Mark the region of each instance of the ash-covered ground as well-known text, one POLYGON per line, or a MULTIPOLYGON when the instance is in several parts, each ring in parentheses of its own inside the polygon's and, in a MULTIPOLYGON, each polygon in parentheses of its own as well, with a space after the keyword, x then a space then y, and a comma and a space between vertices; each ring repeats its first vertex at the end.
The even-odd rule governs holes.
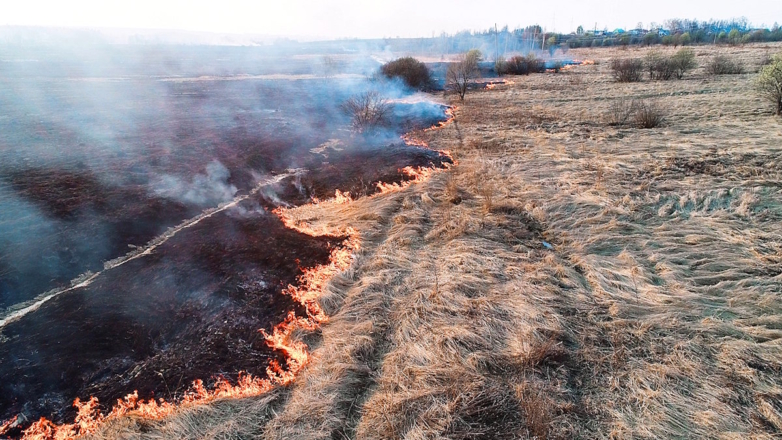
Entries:
POLYGON ((276 207, 306 203, 313 197, 329 198, 337 189, 359 195, 374 192, 376 183, 403 180, 399 169, 408 166, 440 166, 448 159, 433 151, 406 145, 398 136, 413 128, 427 126, 444 118, 444 107, 425 99, 405 100, 412 92, 394 83, 367 79, 379 65, 364 55, 291 56, 260 48, 155 47, 141 48, 115 46, 68 52, 29 48, 0 53, 0 294, 0 421, 20 414, 28 421, 43 416, 59 421, 73 415, 72 399, 97 396, 104 404, 137 390, 141 397, 175 398, 195 379, 234 378, 240 370, 261 376, 273 354, 257 330, 270 328, 296 307, 281 291, 305 268, 324 263, 340 238, 316 238, 287 229, 271 211, 276 207), (349 119, 339 107, 347 98, 372 88, 396 102, 389 125, 369 134, 357 135, 348 130, 349 119), (104 264, 150 242, 166 230, 244 194, 273 177, 281 177, 238 204, 179 231, 149 254, 104 271, 104 264), (57 295, 29 313, 18 313, 45 296, 70 287, 72 280, 87 272, 102 273, 89 284, 57 295))

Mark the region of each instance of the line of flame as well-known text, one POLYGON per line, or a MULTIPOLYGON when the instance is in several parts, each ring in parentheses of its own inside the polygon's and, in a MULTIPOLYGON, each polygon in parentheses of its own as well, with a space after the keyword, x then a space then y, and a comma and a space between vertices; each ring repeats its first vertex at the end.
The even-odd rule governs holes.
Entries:
POLYGON ((15 417, 1 424, 0 425, 0 435, 2 435, 6 433, 11 427, 15 426, 18 419, 18 416, 15 417))
MULTIPOLYGON (((94 396, 85 402, 76 397, 73 404, 78 410, 74 423, 58 425, 42 417, 23 431, 23 440, 69 440, 95 432, 105 422, 131 413, 149 419, 161 419, 172 414, 179 408, 201 404, 224 398, 243 398, 257 396, 268 392, 276 386, 290 384, 310 359, 309 348, 304 342, 291 338, 297 330, 314 330, 327 321, 327 316, 318 302, 328 283, 335 275, 348 269, 352 263, 354 253, 360 249, 360 238, 358 232, 349 227, 344 229, 322 227, 317 229, 308 223, 293 219, 288 208, 279 207, 272 211, 281 219, 285 226, 311 236, 345 237, 342 245, 332 249, 328 263, 305 269, 297 278, 297 286, 289 285, 283 292, 305 307, 307 317, 298 317, 292 310, 283 322, 276 325, 270 333, 260 329, 268 346, 285 354, 287 369, 274 359, 266 368, 267 378, 258 378, 241 371, 235 386, 223 378, 218 378, 213 388, 207 389, 201 379, 196 380, 178 403, 167 402, 163 399, 140 400, 137 391, 118 400, 106 416, 100 411, 98 399, 94 396)), ((380 193, 397 191, 427 179, 439 169, 422 167, 405 167, 399 171, 411 178, 399 184, 377 184, 380 193)), ((352 202, 350 193, 337 190, 334 198, 324 201, 313 199, 314 204, 328 203, 343 204, 352 202)), ((453 121, 455 108, 447 108, 446 113, 448 119, 426 130, 443 128, 453 121)), ((0 436, 16 425, 17 417, 0 425, 0 436)), ((440 152, 453 160, 448 150, 440 152)), ((415 142, 410 136, 405 142, 415 142)))
MULTIPOLYGON (((23 440, 67 440, 94 432, 105 422, 132 413, 148 419, 160 419, 172 414, 179 408, 205 403, 224 398, 242 398, 256 396, 266 393, 276 386, 289 384, 309 361, 310 355, 306 344, 291 337, 298 330, 314 330, 328 319, 317 301, 325 289, 328 282, 334 275, 349 268, 353 253, 360 248, 359 234, 353 229, 315 229, 305 223, 295 221, 287 214, 287 208, 276 208, 275 212, 287 227, 312 236, 346 237, 341 245, 332 249, 328 263, 305 269, 297 278, 297 285, 289 285, 283 292, 305 307, 307 317, 298 317, 292 310, 283 322, 277 324, 269 334, 264 329, 260 330, 268 346, 283 353, 286 360, 285 367, 275 360, 266 367, 267 378, 260 378, 241 372, 235 385, 220 377, 213 388, 207 389, 202 380, 196 380, 178 403, 167 402, 163 400, 140 400, 137 392, 128 395, 123 399, 118 399, 116 404, 107 415, 102 414, 96 396, 84 402, 77 398, 73 403, 78 411, 74 423, 58 425, 45 418, 41 418, 23 431, 23 440)), ((318 203, 348 203, 352 200, 350 194, 337 191, 334 198, 318 203)), ((0 426, 0 435, 8 431, 16 422, 16 417, 0 426)))

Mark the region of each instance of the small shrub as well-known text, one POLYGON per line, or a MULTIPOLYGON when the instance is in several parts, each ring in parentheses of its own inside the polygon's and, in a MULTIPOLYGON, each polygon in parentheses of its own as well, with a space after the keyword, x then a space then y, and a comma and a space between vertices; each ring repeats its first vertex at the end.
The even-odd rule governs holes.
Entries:
POLYGON ((773 58, 770 54, 766 53, 761 57, 761 58, 759 62, 758 63, 758 72, 765 66, 769 65, 773 62, 773 58))
POLYGON ((645 129, 654 128, 660 125, 664 119, 664 113, 661 107, 656 102, 650 101, 642 101, 633 103, 634 109, 634 121, 637 127, 645 129))
POLYGON ((745 70, 743 64, 739 61, 724 55, 716 55, 706 67, 707 73, 714 75, 726 75, 743 74, 745 70))
POLYGON ((732 29, 729 33, 727 37, 729 44, 736 45, 740 43, 741 41, 741 36, 740 31, 736 29, 732 29))
POLYGON ((659 80, 668 80, 674 77, 681 79, 685 73, 697 67, 697 63, 695 60, 695 54, 693 50, 688 48, 682 48, 675 54, 669 57, 664 55, 658 51, 650 51, 645 58, 645 66, 649 73, 650 79, 659 80))
POLYGON ((624 98, 619 98, 612 103, 606 116, 608 124, 614 126, 635 126, 639 128, 653 128, 658 126, 664 121, 664 111, 655 101, 645 101, 631 100, 624 98))
POLYGON ((419 61, 412 57, 404 57, 384 64, 381 68, 381 73, 388 78, 400 78, 411 88, 422 90, 427 90, 431 88, 432 82, 430 71, 424 63, 419 61))
POLYGON ((506 64, 506 70, 508 74, 519 75, 527 75, 531 73, 540 73, 545 72, 545 62, 536 58, 533 54, 526 56, 515 56, 509 59, 506 64))
POLYGON ((644 66, 642 61, 639 59, 613 59, 610 66, 614 78, 619 82, 636 82, 641 81, 644 66))
POLYGON ((782 54, 773 57, 772 62, 761 68, 757 78, 755 87, 760 95, 773 103, 776 109, 776 115, 782 115, 782 54))
POLYGON ((495 73, 499 76, 500 76, 507 73, 507 62, 505 58, 501 57, 496 60, 495 61, 494 67, 495 73))
POLYGON ((682 48, 670 58, 674 73, 677 79, 681 79, 685 73, 697 67, 696 56, 694 50, 687 48, 682 48))
POLYGON ((673 75, 673 67, 669 58, 665 56, 657 50, 648 52, 645 58, 646 69, 648 70, 650 79, 655 80, 669 80, 673 75))

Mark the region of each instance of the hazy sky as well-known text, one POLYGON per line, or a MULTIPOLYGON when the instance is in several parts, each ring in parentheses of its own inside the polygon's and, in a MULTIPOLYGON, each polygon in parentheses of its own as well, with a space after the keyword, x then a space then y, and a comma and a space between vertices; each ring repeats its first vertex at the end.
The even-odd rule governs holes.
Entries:
POLYGON ((580 24, 587 28, 599 28, 634 27, 640 20, 646 25, 669 18, 719 19, 745 16, 754 24, 771 26, 775 21, 782 22, 782 0, 654 0, 650 1, 624 0, 589 1, 585 0, 532 1, 518 0, 452 0, 448 1, 398 0, 391 1, 351 0, 312 1, 308 0, 213 0, 0 0, 0 24, 81 27, 145 28, 337 38, 342 37, 361 37, 430 36, 445 31, 450 33, 463 29, 487 29, 496 23, 501 27, 506 24, 511 27, 538 23, 548 29, 568 33, 580 24))

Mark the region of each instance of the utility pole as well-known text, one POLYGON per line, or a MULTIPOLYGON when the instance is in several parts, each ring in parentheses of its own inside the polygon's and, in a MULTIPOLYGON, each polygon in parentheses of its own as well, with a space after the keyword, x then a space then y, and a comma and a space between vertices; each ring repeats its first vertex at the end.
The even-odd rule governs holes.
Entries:
POLYGON ((498 61, 499 59, 499 54, 498 35, 498 29, 496 21, 495 23, 495 42, 496 54, 495 61, 498 61))

